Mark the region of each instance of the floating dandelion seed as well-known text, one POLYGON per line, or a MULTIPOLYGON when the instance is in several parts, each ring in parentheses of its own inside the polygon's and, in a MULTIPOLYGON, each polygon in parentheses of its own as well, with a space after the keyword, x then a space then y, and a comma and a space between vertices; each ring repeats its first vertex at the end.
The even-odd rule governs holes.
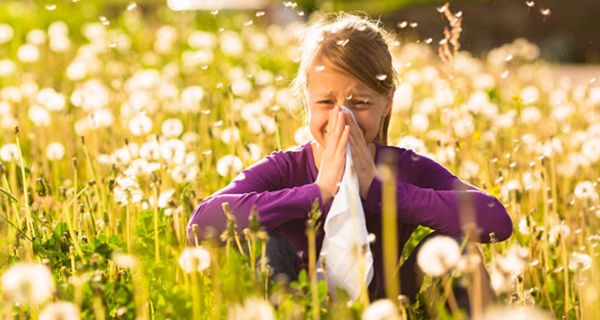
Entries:
POLYGON ((291 1, 285 1, 287 2, 283 2, 284 6, 284 7, 295 8, 297 5, 298 4, 291 1))
POLYGON ((418 23, 416 22, 412 22, 408 25, 412 28, 416 28, 418 25, 418 23))
POLYGON ((249 20, 245 22, 244 25, 245 26, 249 26, 253 25, 253 21, 251 20, 249 20))
POLYGON ((109 44, 109 48, 116 48, 117 47, 117 43, 116 42, 112 42, 109 44))
POLYGON ((348 95, 346 98, 346 100, 351 100, 353 96, 354 95, 348 95))
POLYGON ((500 76, 503 80, 504 79, 508 77, 509 73, 509 71, 507 70, 503 72, 502 72, 500 76))
POLYGON ((443 46, 444 45, 447 43, 447 39, 441 39, 438 43, 438 44, 443 46))
POLYGON ((304 16, 304 11, 300 11, 299 13, 298 11, 298 16, 304 16))
POLYGON ((336 44, 341 46, 344 47, 349 41, 349 39, 341 39, 343 40, 338 40, 337 39, 336 44))
POLYGON ((218 15, 219 11, 220 10, 212 10, 211 12, 210 10, 210 14, 214 16, 218 15))
POLYGON ((463 13, 462 11, 459 11, 454 15, 458 18, 462 17, 463 13))
POLYGON ((528 7, 533 7, 535 4, 535 2, 533 1, 527 1, 525 2, 528 7))
POLYGON ((429 44, 431 44, 433 40, 432 38, 428 38, 424 40, 424 43, 429 44))
POLYGON ((596 77, 594 77, 590 79, 589 83, 592 84, 596 82, 596 77))
POLYGON ((507 55, 505 58, 505 62, 508 62, 512 60, 513 59, 513 55, 511 54, 507 55))
POLYGON ((315 71, 319 72, 325 70, 325 66, 321 65, 315 67, 315 71))
POLYGON ((545 9, 541 9, 540 11, 543 16, 549 16, 551 14, 551 10, 548 8, 543 8, 545 9))
POLYGON ((447 3, 443 5, 444 6, 438 7, 435 9, 440 13, 441 13, 445 12, 448 8, 449 4, 447 3))
POLYGON ((99 19, 100 20, 102 25, 106 26, 110 25, 110 21, 108 21, 108 19, 104 16, 100 16, 99 19))
POLYGON ((387 79, 387 75, 383 74, 378 74, 380 75, 376 75, 376 79, 382 81, 386 80, 387 79))
POLYGON ((399 23, 398 26, 398 27, 403 28, 405 28, 408 24, 408 22, 407 21, 403 21, 399 23))
POLYGON ((126 8, 127 11, 130 11, 135 9, 136 7, 137 9, 137 4, 134 2, 130 3, 129 3, 126 8))
POLYGON ((46 10, 51 11, 52 11, 56 10, 57 6, 56 4, 50 4, 45 6, 46 10))
POLYGON ((260 17, 265 15, 265 11, 257 11, 255 15, 256 17, 260 17))

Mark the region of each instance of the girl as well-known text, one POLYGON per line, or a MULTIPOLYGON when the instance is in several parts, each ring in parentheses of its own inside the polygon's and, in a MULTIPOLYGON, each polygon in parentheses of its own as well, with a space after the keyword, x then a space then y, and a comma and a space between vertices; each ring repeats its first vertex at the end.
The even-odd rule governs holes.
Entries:
MULTIPOLYGON (((358 16, 343 14, 331 22, 320 21, 312 23, 303 41, 303 50, 298 74, 294 82, 306 106, 312 140, 299 146, 275 152, 246 169, 228 185, 200 203, 188 223, 188 239, 193 244, 195 238, 203 238, 211 229, 218 234, 226 227, 226 218, 220 205, 227 201, 236 218, 239 231, 248 226, 248 218, 252 205, 257 205, 260 223, 271 235, 267 245, 269 263, 274 270, 295 279, 299 269, 307 266, 307 240, 305 234, 305 221, 316 198, 324 219, 337 192, 345 167, 345 149, 349 144, 359 183, 359 189, 368 231, 381 240, 382 206, 382 183, 377 173, 377 165, 384 158, 390 158, 396 170, 396 182, 399 257, 407 240, 418 225, 426 226, 442 234, 457 238, 463 237, 459 214, 461 197, 468 196, 472 201, 478 241, 489 242, 491 232, 498 242, 507 239, 512 234, 512 222, 503 205, 491 195, 459 179, 436 161, 407 149, 387 145, 387 134, 396 82, 389 46, 388 35, 378 25, 358 16), (358 124, 353 121, 348 113, 342 112, 340 106, 347 106, 353 113, 358 124), (198 234, 193 234, 193 225, 197 225, 198 234)), ((415 263, 416 249, 401 268, 401 291, 413 300, 420 287, 420 273, 415 263)), ((369 286, 371 299, 384 296, 384 285, 381 241, 371 243, 375 275, 369 286)), ((320 249, 324 234, 322 224, 317 236, 317 253, 320 249)))

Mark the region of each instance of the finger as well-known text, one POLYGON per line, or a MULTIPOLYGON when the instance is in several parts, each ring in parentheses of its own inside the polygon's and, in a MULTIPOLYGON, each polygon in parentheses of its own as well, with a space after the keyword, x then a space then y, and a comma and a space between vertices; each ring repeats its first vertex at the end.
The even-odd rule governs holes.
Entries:
MULTIPOLYGON (((344 125, 344 128, 339 142, 338 147, 336 150, 337 152, 335 153, 340 153, 346 150, 346 146, 348 142, 350 134, 351 129, 350 128, 348 125, 344 125)), ((345 157, 345 152, 344 155, 345 157)))

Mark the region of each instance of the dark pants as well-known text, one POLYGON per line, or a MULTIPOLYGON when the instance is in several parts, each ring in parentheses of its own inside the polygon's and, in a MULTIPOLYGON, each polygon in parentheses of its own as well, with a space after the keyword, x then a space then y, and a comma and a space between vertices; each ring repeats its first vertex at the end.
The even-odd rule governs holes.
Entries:
MULTIPOLYGON (((282 274, 286 276, 289 281, 293 281, 297 279, 300 268, 300 260, 291 243, 283 236, 276 232, 270 232, 266 252, 268 260, 268 264, 272 271, 272 278, 276 277, 282 274)), ((401 292, 410 299, 411 303, 415 302, 416 296, 419 291, 423 281, 423 274, 417 264, 417 257, 418 253, 425 241, 440 234, 437 232, 433 232, 422 239, 410 254, 408 258, 401 266, 400 275, 401 292)), ((459 285, 454 285, 453 290, 458 306, 462 309, 469 310, 469 298, 466 289, 459 285)), ((379 298, 383 298, 375 286, 384 284, 373 284, 375 276, 369 288, 370 299, 374 300, 379 298)), ((482 263, 484 289, 488 290, 483 293, 489 296, 493 295, 489 285, 489 277, 485 271, 482 263)), ((460 243, 462 239, 455 239, 460 243)))

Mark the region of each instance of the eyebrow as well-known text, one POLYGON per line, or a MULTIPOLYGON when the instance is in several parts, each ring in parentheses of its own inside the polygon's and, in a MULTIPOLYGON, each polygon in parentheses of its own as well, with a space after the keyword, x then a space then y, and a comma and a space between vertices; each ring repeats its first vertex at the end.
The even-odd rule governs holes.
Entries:
MULTIPOLYGON (((370 96, 372 95, 363 90, 359 90, 361 91, 350 91, 350 93, 348 93, 348 96, 357 97, 370 96)), ((332 91, 321 92, 317 91, 315 94, 316 96, 323 97, 333 97, 334 95, 332 91)))

